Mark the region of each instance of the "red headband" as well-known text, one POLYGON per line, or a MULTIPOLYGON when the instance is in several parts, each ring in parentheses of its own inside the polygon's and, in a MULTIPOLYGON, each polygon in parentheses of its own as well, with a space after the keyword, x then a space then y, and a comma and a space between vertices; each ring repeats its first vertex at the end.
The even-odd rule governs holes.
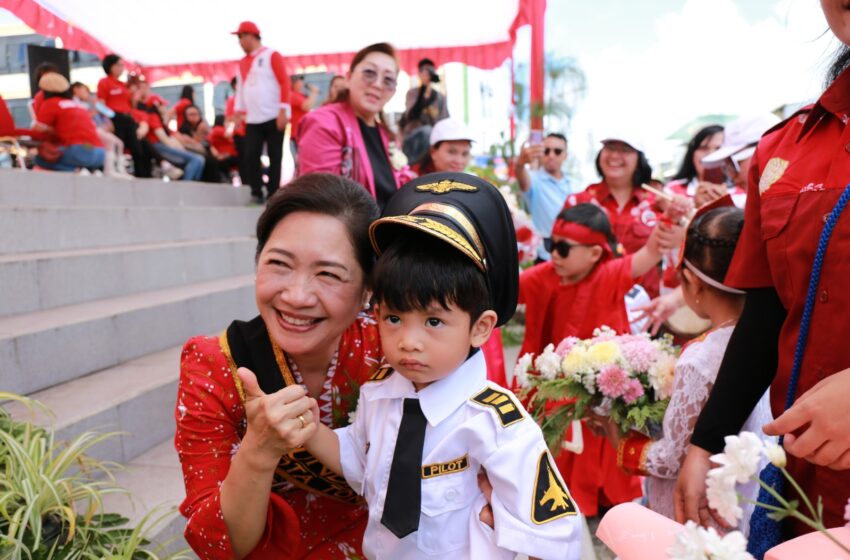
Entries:
POLYGON ((605 234, 580 224, 559 219, 555 222, 552 232, 552 236, 564 237, 575 241, 584 245, 597 245, 601 246, 607 258, 614 255, 609 240, 605 234))

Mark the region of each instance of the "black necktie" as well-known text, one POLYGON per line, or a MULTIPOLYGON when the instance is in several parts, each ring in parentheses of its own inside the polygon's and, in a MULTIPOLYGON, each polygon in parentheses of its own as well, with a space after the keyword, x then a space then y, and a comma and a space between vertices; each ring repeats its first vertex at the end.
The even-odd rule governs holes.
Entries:
POLYGON ((426 424, 426 419, 423 413, 418 399, 403 399, 403 413, 393 457, 381 523, 400 539, 418 529, 421 507, 421 466, 426 424))

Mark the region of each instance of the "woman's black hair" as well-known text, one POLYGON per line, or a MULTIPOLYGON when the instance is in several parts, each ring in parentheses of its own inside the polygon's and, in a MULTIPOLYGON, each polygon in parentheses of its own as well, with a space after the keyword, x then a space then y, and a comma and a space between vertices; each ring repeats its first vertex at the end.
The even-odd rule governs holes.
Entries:
POLYGON ((102 66, 106 74, 109 75, 111 74, 111 68, 122 59, 119 56, 113 53, 105 55, 102 62, 102 66))
POLYGON ((415 230, 409 229, 400 234, 378 259, 373 271, 371 285, 375 299, 379 303, 399 312, 424 311, 435 304, 447 310, 453 305, 468 313, 473 323, 485 311, 492 308, 487 282, 483 272, 464 254, 432 236, 415 230))
POLYGON ((71 88, 70 88, 62 92, 44 92, 44 98, 45 100, 53 98, 59 98, 70 99, 73 97, 71 88))
POLYGON ((186 113, 189 109, 193 108, 197 110, 202 117, 202 113, 198 105, 190 104, 183 108, 182 112, 183 124, 178 131, 184 134, 192 134, 195 130, 200 122, 195 125, 191 124, 186 118, 186 113))
POLYGON ((825 86, 827 87, 838 78, 844 70, 850 67, 850 46, 842 44, 833 56, 825 81, 825 86))
POLYGON ((194 104, 194 88, 190 85, 184 85, 181 91, 180 99, 187 99, 194 104))
POLYGON ((270 198, 264 211, 258 219, 256 230, 257 243, 256 258, 258 258, 269 239, 275 227, 288 215, 297 212, 306 212, 334 217, 345 225, 358 262, 363 270, 365 278, 369 279, 374 261, 374 255, 368 235, 368 227, 379 215, 377 204, 366 189, 354 181, 335 175, 322 173, 311 173, 298 177, 280 189, 270 198))
POLYGON ((696 151, 706 139, 710 138, 716 134, 724 131, 724 127, 720 125, 709 125, 704 127, 695 134, 688 143, 686 152, 679 169, 672 179, 688 182, 697 177, 697 170, 693 160, 696 151))
POLYGON ((579 224, 589 228, 594 231, 601 233, 605 236, 614 255, 619 255, 617 240, 613 233, 610 221, 607 214, 603 209, 596 205, 591 203, 581 203, 563 210, 556 216, 556 221, 560 220, 579 224))
POLYGON ((684 258, 706 275, 719 282, 723 282, 729 267, 741 232, 744 224, 744 211, 732 206, 713 209, 700 216, 692 222, 687 231, 684 253, 684 258))
POLYGON ((235 76, 234 75, 230 81, 230 84, 231 88, 234 92, 236 91, 237 83, 237 77, 235 76))
MULTIPOLYGON (((652 169, 643 151, 636 150, 638 157, 636 168, 632 178, 632 187, 638 187, 652 180, 652 169)), ((602 151, 601 148, 596 157, 595 162, 596 169, 600 177, 604 179, 604 175, 600 163, 602 151)))
POLYGON ((217 114, 214 119, 214 125, 212 126, 224 126, 225 120, 225 116, 222 114, 217 114))

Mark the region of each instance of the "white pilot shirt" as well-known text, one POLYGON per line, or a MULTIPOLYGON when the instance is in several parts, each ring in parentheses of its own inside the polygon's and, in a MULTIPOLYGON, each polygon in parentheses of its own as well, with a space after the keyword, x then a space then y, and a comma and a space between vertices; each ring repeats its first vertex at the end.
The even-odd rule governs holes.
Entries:
POLYGON ((411 382, 396 372, 362 385, 355 419, 351 425, 337 430, 343 474, 350 486, 365 498, 369 507, 368 523, 363 542, 363 552, 368 558, 381 559, 444 558, 450 553, 452 558, 513 558, 517 552, 545 559, 579 559, 582 527, 579 513, 548 451, 539 427, 509 391, 486 380, 486 366, 482 352, 477 352, 453 373, 417 392, 411 382), (381 523, 390 471, 405 398, 418 398, 427 422, 424 442, 419 529, 400 540, 381 523), (494 489, 491 498, 495 531, 477 519, 486 501, 477 484, 477 474, 483 466, 494 489))

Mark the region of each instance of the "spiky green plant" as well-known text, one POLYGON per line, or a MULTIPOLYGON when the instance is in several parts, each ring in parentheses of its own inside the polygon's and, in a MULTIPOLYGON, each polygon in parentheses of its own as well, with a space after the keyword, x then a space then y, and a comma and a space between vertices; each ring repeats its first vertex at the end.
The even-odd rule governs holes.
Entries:
MULTIPOLYGON (((86 454, 92 447, 115 436, 115 433, 86 432, 66 442, 57 441, 52 427, 43 427, 13 419, 7 411, 0 406, 0 560, 102 559, 107 558, 134 560, 148 559, 157 560, 163 556, 143 548, 149 544, 144 535, 167 517, 170 512, 153 516, 156 510, 149 513, 136 528, 127 527, 128 520, 116 514, 103 513, 103 496, 127 492, 116 484, 113 473, 120 465, 96 460, 86 454)), ((9 393, 0 392, 0 402, 12 400, 23 404, 30 410, 46 408, 36 401, 9 393)))

